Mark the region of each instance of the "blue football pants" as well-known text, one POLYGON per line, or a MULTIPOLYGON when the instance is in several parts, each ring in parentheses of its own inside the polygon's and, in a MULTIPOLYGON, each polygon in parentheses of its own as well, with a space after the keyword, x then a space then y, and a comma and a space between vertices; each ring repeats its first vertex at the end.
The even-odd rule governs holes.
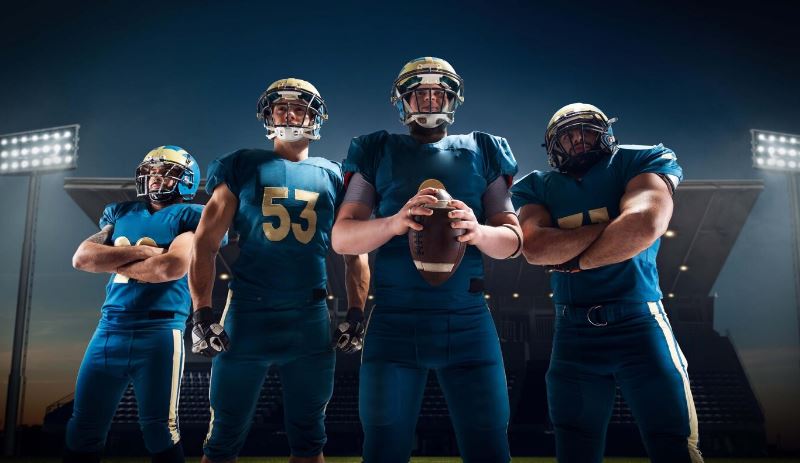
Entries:
POLYGON ((635 304, 613 304, 591 307, 556 306, 556 321, 551 362, 546 377, 549 410, 555 431, 558 462, 566 463, 590 463, 602 461, 605 445, 606 429, 612 413, 617 384, 637 421, 648 454, 654 463, 694 463, 703 461, 698 450, 698 425, 687 372, 687 363, 675 339, 661 301, 635 304))
POLYGON ((247 437, 265 377, 270 366, 275 365, 278 371, 283 392, 284 424, 292 456, 309 457, 319 455, 326 441, 324 422, 326 406, 333 393, 335 354, 331 341, 329 314, 325 302, 303 309, 279 310, 264 308, 259 302, 232 299, 226 309, 222 321, 230 339, 230 349, 213 358, 210 388, 211 420, 203 451, 211 461, 225 461, 237 457, 247 437))
POLYGON ((152 454, 160 453, 171 448, 180 441, 178 422, 179 389, 184 365, 183 331, 179 329, 145 329, 129 330, 104 328, 102 322, 95 332, 88 346, 78 374, 72 416, 68 423, 66 433, 66 445, 70 451, 84 453, 98 453, 104 449, 107 434, 121 398, 128 386, 132 381, 138 408, 139 422, 147 450, 152 454))
POLYGON ((441 312, 385 307, 376 307, 372 312, 367 329, 360 373, 359 411, 365 436, 363 454, 364 463, 407 463, 411 454, 416 426, 429 370, 434 370, 448 405, 462 460, 467 463, 481 462, 504 463, 510 460, 507 431, 510 412, 505 373, 497 332, 487 306, 482 306, 453 312, 441 312))

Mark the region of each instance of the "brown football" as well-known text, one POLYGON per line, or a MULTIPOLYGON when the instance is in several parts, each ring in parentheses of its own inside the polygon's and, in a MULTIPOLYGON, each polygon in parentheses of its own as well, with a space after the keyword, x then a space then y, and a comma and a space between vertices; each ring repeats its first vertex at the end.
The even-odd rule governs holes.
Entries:
POLYGON ((465 230, 451 228, 450 223, 459 220, 448 217, 449 212, 456 209, 448 205, 451 197, 445 190, 439 189, 436 195, 438 199, 437 203, 423 206, 433 210, 433 214, 428 216, 415 216, 415 221, 423 225, 423 231, 409 230, 408 234, 411 256, 416 267, 425 281, 434 286, 440 285, 449 279, 457 269, 463 257, 467 245, 458 241, 457 237, 464 234, 465 230))

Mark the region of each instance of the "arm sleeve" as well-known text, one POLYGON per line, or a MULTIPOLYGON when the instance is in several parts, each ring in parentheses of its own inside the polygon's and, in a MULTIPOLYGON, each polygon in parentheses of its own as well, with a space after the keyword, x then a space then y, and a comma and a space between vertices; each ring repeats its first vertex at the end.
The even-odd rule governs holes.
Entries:
POLYGON ((511 188, 511 198, 514 207, 517 211, 527 204, 535 204, 546 205, 544 194, 543 182, 539 172, 534 171, 516 182, 511 188))
POLYGON ((233 194, 239 196, 239 185, 236 178, 235 166, 236 162, 236 153, 224 156, 213 161, 208 170, 208 176, 205 187, 208 194, 211 195, 217 186, 224 182, 233 194))
POLYGON ((98 223, 100 229, 104 228, 107 225, 115 225, 117 208, 117 203, 113 203, 106 206, 100 219, 98 223))
POLYGON ((375 208, 376 192, 372 184, 366 181, 361 173, 355 173, 350 180, 344 197, 343 202, 359 202, 366 205, 371 209, 375 208))
POLYGON ((512 204, 509 187, 504 178, 499 177, 488 186, 482 198, 484 213, 485 217, 489 218, 498 213, 505 212, 514 212, 514 208, 512 204))
POLYGON ((650 149, 635 152, 627 165, 624 175, 624 181, 626 185, 633 178, 643 173, 653 173, 658 174, 666 181, 670 182, 671 190, 674 190, 683 179, 682 169, 677 162, 677 157, 673 151, 660 144, 650 149))

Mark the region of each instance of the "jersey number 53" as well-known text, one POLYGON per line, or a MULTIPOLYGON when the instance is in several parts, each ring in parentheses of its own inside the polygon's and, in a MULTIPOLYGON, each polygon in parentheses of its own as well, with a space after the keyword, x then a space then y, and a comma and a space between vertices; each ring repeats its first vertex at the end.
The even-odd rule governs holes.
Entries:
POLYGON ((274 203, 274 199, 288 199, 290 190, 286 187, 264 187, 264 191, 262 203, 262 214, 266 217, 278 217, 278 227, 270 223, 263 223, 263 230, 267 239, 271 241, 280 241, 286 238, 291 230, 298 242, 305 244, 310 242, 316 231, 317 215, 314 209, 320 193, 298 189, 294 189, 294 200, 305 201, 306 205, 299 215, 299 217, 306 220, 309 225, 304 229, 301 224, 291 222, 288 210, 283 205, 274 203))

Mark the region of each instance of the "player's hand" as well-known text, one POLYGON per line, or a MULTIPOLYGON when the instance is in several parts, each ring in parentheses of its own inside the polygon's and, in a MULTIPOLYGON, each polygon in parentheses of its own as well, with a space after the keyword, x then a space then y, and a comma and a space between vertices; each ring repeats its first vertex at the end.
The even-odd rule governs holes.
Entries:
POLYGON ((459 219, 451 224, 451 228, 464 229, 465 233, 457 237, 458 241, 473 245, 477 245, 483 240, 483 229, 474 214, 473 210, 460 200, 451 200, 448 204, 456 209, 448 214, 451 219, 459 219))
POLYGON ((392 231, 394 235, 402 235, 408 232, 410 228, 419 231, 423 230, 423 226, 414 220, 414 216, 428 215, 432 215, 433 211, 423 206, 426 204, 436 204, 437 198, 433 196, 436 192, 436 188, 424 188, 405 203, 395 215, 391 216, 390 225, 392 231))
POLYGON ((203 307, 194 312, 192 318, 193 322, 192 333, 192 353, 199 354, 208 357, 212 357, 227 350, 229 346, 229 339, 227 334, 219 323, 215 322, 212 307, 203 307))
POLYGON ((362 309, 355 307, 350 307, 344 321, 338 325, 337 330, 338 337, 336 347, 344 353, 350 354, 355 353, 361 350, 363 346, 363 340, 365 329, 364 314, 362 309))
POLYGON ((139 246, 143 248, 140 249, 147 254, 147 258, 154 257, 165 253, 168 249, 159 247, 157 243, 153 239, 149 237, 142 237, 136 241, 135 246, 139 246))

